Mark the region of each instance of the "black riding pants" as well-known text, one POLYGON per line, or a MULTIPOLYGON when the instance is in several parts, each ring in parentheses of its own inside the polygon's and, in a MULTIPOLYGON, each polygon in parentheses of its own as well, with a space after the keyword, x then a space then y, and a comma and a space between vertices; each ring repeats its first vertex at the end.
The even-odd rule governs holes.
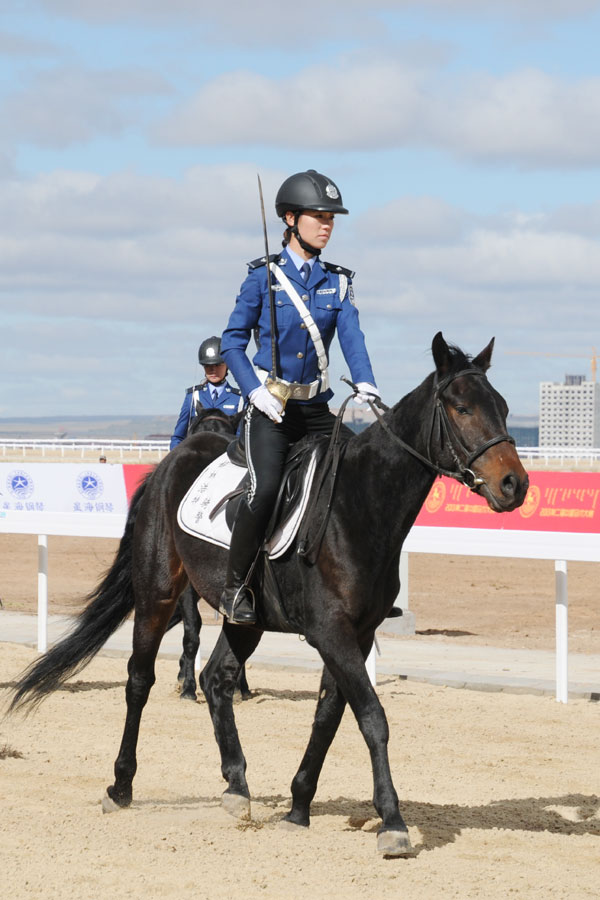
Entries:
POLYGON ((276 501, 285 460, 291 444, 310 434, 330 436, 337 418, 329 411, 328 403, 317 403, 303 404, 290 402, 287 406, 281 423, 275 423, 255 407, 249 407, 245 419, 245 443, 250 479, 250 484, 247 497, 248 503, 254 514, 257 527, 264 534, 276 501))

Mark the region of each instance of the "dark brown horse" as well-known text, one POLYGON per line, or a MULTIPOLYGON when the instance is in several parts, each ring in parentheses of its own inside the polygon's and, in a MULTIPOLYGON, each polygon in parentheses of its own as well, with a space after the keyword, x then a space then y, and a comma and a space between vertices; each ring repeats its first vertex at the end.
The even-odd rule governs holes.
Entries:
MULTIPOLYGON (((337 481, 327 520, 325 510, 331 495, 325 490, 314 508, 315 523, 327 521, 317 558, 312 564, 292 547, 272 565, 291 631, 303 634, 325 662, 310 741, 292 784, 292 805, 285 821, 297 826, 309 826, 310 809, 321 769, 348 702, 370 752, 374 785, 373 803, 382 821, 376 846, 384 856, 404 856, 411 852, 407 829, 400 812, 388 760, 388 723, 364 665, 378 626, 388 614, 399 592, 399 559, 401 547, 438 473, 449 474, 483 496, 494 512, 512 511, 524 502, 529 481, 506 429, 507 404, 486 378, 494 340, 475 359, 448 345, 439 332, 432 342, 435 371, 369 428, 348 440, 338 468, 337 481)), ((70 634, 25 672, 18 681, 12 706, 39 701, 89 661, 135 606, 133 653, 128 663, 127 713, 121 746, 114 766, 115 777, 103 802, 105 811, 130 805, 141 716, 155 678, 154 665, 160 642, 183 587, 189 579, 198 593, 217 609, 228 557, 225 550, 185 534, 177 525, 178 505, 199 471, 224 451, 225 438, 202 432, 185 441, 163 460, 135 495, 115 563, 70 634)), ((222 802, 233 815, 250 815, 250 794, 246 778, 246 765, 234 719, 232 698, 239 670, 258 645, 264 630, 279 630, 279 623, 268 606, 261 608, 261 628, 225 625, 199 680, 209 706, 227 787, 222 802)))

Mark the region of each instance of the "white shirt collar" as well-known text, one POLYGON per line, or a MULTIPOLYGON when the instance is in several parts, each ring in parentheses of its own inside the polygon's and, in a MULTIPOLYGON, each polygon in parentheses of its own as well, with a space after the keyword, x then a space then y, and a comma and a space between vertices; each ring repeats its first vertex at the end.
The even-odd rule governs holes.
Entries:
POLYGON ((307 260, 304 259, 300 256, 287 245, 286 250, 292 261, 298 270, 299 272, 301 268, 306 262, 310 266, 311 272, 317 258, 315 255, 307 260))

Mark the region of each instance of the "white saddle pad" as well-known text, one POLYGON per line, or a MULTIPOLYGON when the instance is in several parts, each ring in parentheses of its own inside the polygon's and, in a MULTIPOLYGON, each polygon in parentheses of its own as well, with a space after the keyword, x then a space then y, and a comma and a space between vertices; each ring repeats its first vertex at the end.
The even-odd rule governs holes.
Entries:
MULTIPOLYGON (((226 521, 225 504, 211 520, 210 515, 225 496, 236 488, 244 476, 245 470, 241 467, 231 463, 226 452, 216 459, 200 474, 183 499, 179 507, 177 521, 182 530, 205 541, 227 548, 230 546, 231 533, 226 521)), ((287 519, 280 523, 267 545, 269 557, 275 559, 282 555, 292 543, 306 509, 316 467, 315 455, 313 452, 304 477, 301 499, 287 519)))

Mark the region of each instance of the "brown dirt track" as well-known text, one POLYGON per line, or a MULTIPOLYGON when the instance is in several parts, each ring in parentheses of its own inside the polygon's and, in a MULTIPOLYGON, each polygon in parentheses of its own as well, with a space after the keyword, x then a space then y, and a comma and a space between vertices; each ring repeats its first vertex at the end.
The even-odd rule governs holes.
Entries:
MULTIPOLYGON (((553 561, 411 554, 409 567, 410 607, 415 612, 418 632, 429 632, 421 638, 484 645, 553 649, 555 632, 554 607, 554 566, 553 561)), ((71 538, 49 536, 49 613, 65 614, 74 613, 80 608, 82 596, 94 587, 101 575, 111 564, 118 542, 110 539, 71 538)), ((33 535, 0 534, 0 595, 5 609, 35 614, 37 606, 37 538, 33 535)), ((571 652, 600 653, 600 566, 595 563, 569 563, 569 647, 571 652)), ((213 622, 213 611, 203 606, 208 621, 213 622)))
MULTIPOLYGON (((253 819, 241 827, 218 806, 224 785, 206 704, 178 701, 173 660, 158 660, 156 684, 144 715, 132 809, 103 817, 99 801, 110 779, 124 720, 125 659, 101 657, 30 716, 0 720, 0 794, 2 798, 2 837, 0 853, 2 896, 13 898, 206 898, 399 898, 434 900, 441 898, 598 898, 600 889, 600 768, 598 764, 599 704, 577 699, 564 706, 547 697, 457 690, 388 678, 377 689, 389 719, 391 766, 416 853, 412 859, 382 860, 375 854, 377 818, 370 800, 372 788, 368 754, 353 717, 347 713, 325 764, 314 805, 311 829, 294 834, 280 829, 278 822, 289 807, 289 786, 308 739, 318 688, 318 674, 250 666, 249 678, 256 696, 235 706, 253 794, 253 819)), ((419 631, 433 631, 437 640, 553 649, 553 563, 417 556, 411 557, 411 600, 419 631)), ((115 541, 49 538, 50 612, 71 612, 112 559, 115 541)), ((35 612, 37 547, 35 538, 0 534, 0 593, 5 609, 35 612)), ((569 565, 571 650, 598 653, 598 566, 569 565)), ((0 703, 18 672, 36 655, 30 648, 0 643, 0 703)))

